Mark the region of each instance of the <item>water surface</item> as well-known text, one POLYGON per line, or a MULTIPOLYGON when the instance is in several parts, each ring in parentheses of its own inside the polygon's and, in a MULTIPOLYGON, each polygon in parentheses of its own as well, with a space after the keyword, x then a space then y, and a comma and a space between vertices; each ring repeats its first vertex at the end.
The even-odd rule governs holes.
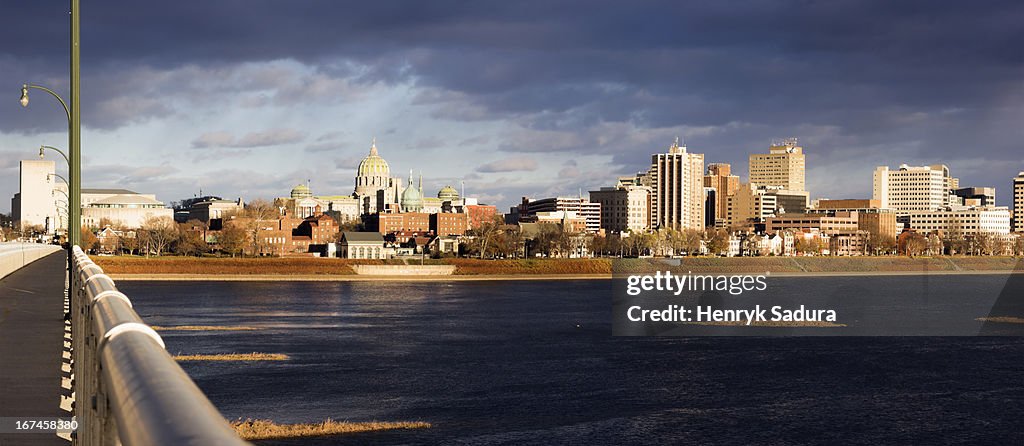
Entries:
MULTIPOLYGON (((247 325, 262 330, 238 332, 162 332, 171 353, 271 352, 291 355, 287 362, 230 363, 190 362, 181 364, 227 418, 268 418, 281 422, 314 422, 329 418, 344 420, 424 420, 435 426, 427 429, 260 443, 306 445, 349 444, 682 444, 819 444, 823 443, 886 444, 983 443, 1024 444, 1024 341, 1019 338, 707 338, 611 337, 611 281, 409 283, 359 282, 124 282, 119 285, 148 323, 155 325, 247 325)), ((914 277, 851 277, 826 280, 870 280, 873 287, 899 286, 914 277)), ((948 276, 932 279, 933 290, 958 289, 964 277, 948 276)))

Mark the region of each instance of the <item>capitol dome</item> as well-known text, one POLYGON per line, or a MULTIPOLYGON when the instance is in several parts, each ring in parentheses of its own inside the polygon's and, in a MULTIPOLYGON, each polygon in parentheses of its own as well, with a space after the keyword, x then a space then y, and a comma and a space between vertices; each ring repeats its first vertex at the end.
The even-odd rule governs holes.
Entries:
POLYGON ((383 158, 379 156, 374 139, 371 145, 370 152, 359 164, 357 172, 357 176, 382 176, 387 177, 390 172, 388 163, 383 158))
POLYGON ((290 193, 290 197, 296 199, 307 198, 313 195, 310 188, 303 184, 299 184, 292 189, 290 193))
POLYGON ((447 185, 439 191, 436 197, 442 201, 457 201, 460 197, 458 191, 450 185, 447 185))

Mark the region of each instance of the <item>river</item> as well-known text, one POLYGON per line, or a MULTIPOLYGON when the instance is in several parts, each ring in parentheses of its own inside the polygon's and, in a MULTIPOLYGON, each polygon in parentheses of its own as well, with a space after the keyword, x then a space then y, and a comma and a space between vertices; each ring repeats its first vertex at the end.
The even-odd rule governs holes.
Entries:
MULTIPOLYGON (((255 331, 161 332, 171 353, 269 352, 290 354, 288 362, 184 362, 183 367, 228 419, 259 418, 291 423, 333 420, 429 421, 433 428, 322 438, 258 442, 267 445, 386 444, 726 444, 888 444, 983 443, 1024 444, 1024 337, 787 337, 735 338, 611 337, 611 281, 588 281, 392 282, 123 282, 118 285, 133 301, 139 314, 151 325, 239 325, 260 328, 255 331)), ((950 287, 967 279, 950 275, 931 280, 937 294, 950 287)), ((915 277, 850 278, 882 287, 915 277)))

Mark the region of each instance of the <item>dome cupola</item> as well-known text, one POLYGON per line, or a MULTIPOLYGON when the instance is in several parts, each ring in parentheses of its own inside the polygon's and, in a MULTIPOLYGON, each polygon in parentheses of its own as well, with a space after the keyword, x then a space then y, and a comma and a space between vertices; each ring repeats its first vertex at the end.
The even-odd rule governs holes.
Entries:
POLYGON ((460 197, 458 191, 451 186, 447 185, 439 191, 436 197, 442 201, 457 201, 460 197))
POLYGON ((370 152, 360 163, 357 172, 357 176, 381 176, 385 177, 389 176, 390 172, 388 163, 383 158, 379 156, 375 143, 375 137, 371 144, 370 152))
POLYGON ((420 178, 420 184, 419 188, 413 187, 413 181, 412 170, 410 170, 409 182, 408 186, 403 192, 401 196, 400 205, 403 212, 420 212, 423 206, 422 193, 422 175, 420 178))
POLYGON ((299 184, 292 189, 290 193, 290 197, 294 199, 298 199, 311 197, 313 195, 310 188, 304 184, 299 184))

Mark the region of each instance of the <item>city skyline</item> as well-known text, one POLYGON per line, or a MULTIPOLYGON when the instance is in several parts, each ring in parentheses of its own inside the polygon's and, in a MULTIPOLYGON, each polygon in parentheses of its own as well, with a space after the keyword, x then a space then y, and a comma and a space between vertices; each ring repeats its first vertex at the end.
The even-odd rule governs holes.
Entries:
MULTIPOLYGON (((120 187, 154 193, 167 203, 203 192, 233 198, 273 198, 310 178, 317 193, 350 193, 355 169, 373 137, 395 170, 423 169, 425 191, 466 180, 466 193, 505 210, 522 196, 556 196, 613 185, 616 177, 649 168, 650 154, 663 152, 677 134, 708 163, 727 163, 746 181, 748 155, 765 151, 771 138, 797 136, 807 152, 807 188, 815 198, 865 198, 871 195, 871 176, 875 166, 947 164, 963 186, 995 186, 999 205, 1009 205, 1011 180, 1019 171, 1023 88, 1018 80, 1022 61, 1013 44, 1020 5, 934 5, 749 3, 725 12, 723 6, 595 5, 584 16, 571 4, 481 8, 441 4, 367 5, 306 4, 302 9, 287 5, 215 3, 198 12, 185 5, 165 5, 159 13, 137 4, 97 4, 83 10, 83 186, 120 187)), ((41 94, 24 110, 12 96, 22 83, 34 82, 67 92, 66 13, 62 5, 17 5, 17 19, 0 32, 0 83, 13 92, 0 108, 0 195, 17 192, 17 160, 34 158, 38 146, 67 144, 60 106, 41 94)))

